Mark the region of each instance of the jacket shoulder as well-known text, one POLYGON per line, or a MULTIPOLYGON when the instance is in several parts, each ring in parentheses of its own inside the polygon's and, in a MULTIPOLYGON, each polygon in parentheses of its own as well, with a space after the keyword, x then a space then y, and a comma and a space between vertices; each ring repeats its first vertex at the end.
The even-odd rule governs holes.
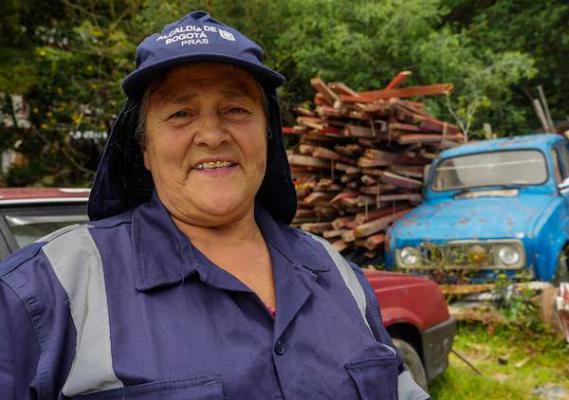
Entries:
POLYGON ((77 230, 87 226, 85 225, 76 224, 61 228, 43 237, 11 254, 0 263, 0 279, 4 276, 37 257, 44 246, 52 242, 57 241, 77 230))
POLYGON ((41 249, 44 244, 36 242, 26 246, 23 248, 18 250, 10 255, 0 263, 0 279, 7 275, 16 269, 23 264, 37 256, 41 249))

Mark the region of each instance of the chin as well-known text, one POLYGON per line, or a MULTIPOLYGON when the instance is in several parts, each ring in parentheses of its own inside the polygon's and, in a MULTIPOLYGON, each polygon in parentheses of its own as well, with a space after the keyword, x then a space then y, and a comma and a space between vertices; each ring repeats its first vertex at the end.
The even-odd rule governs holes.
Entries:
POLYGON ((225 192, 221 193, 216 193, 201 198, 199 204, 199 209, 200 209, 207 214, 218 217, 232 217, 239 215, 245 214, 250 208, 254 207, 254 199, 248 199, 245 195, 238 196, 225 192))

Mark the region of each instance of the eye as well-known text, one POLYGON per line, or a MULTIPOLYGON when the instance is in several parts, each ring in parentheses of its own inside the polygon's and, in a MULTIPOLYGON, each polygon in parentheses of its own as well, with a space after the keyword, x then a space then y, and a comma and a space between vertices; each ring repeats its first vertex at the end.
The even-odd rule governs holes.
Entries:
POLYGON ((235 106, 228 108, 226 112, 230 114, 246 114, 250 112, 246 109, 242 107, 238 106, 235 106))
POLYGON ((191 116, 191 114, 189 110, 185 110, 184 108, 184 110, 180 110, 172 114, 167 118, 170 119, 178 119, 187 118, 191 116))

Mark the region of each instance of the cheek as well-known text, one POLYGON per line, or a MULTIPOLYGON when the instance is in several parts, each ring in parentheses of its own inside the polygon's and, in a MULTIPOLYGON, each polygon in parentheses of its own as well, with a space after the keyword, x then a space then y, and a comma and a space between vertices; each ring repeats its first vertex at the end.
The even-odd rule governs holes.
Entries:
POLYGON ((143 151, 145 164, 146 168, 152 171, 153 167, 156 170, 165 168, 182 167, 189 144, 188 136, 171 132, 154 132, 153 137, 147 137, 145 148, 143 151))
POLYGON ((248 147, 248 151, 246 155, 250 161, 251 159, 254 166, 256 173, 264 175, 266 167, 267 161, 267 139, 263 136, 259 136, 257 140, 252 140, 248 147))

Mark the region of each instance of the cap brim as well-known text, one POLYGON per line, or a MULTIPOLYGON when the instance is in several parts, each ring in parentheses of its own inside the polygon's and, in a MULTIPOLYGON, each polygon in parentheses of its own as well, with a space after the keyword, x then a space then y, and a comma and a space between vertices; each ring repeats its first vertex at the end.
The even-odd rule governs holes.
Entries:
POLYGON ((262 65, 250 63, 238 58, 225 55, 213 54, 195 54, 193 55, 185 55, 164 60, 134 71, 125 78, 122 83, 122 87, 124 92, 129 98, 134 99, 139 98, 144 92, 147 86, 158 73, 165 70, 192 62, 199 61, 218 61, 238 66, 248 70, 259 83, 263 86, 270 89, 274 89, 282 85, 285 81, 285 77, 273 70, 262 65))

